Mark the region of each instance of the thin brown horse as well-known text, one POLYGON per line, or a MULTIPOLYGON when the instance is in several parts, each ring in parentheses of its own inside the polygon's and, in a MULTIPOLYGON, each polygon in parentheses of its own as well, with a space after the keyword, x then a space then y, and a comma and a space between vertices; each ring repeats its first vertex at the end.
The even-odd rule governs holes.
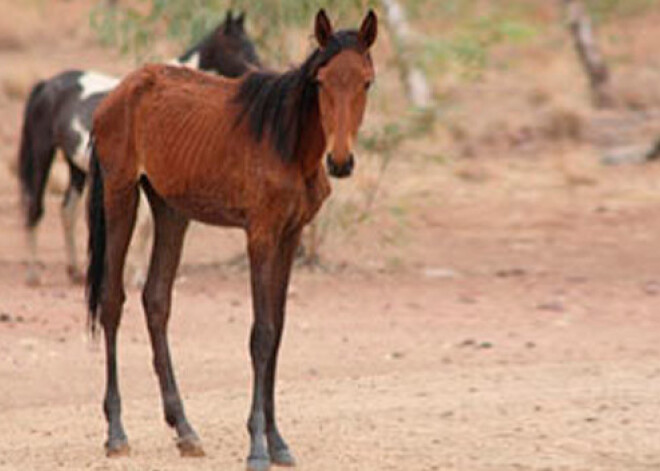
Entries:
POLYGON ((147 279, 142 296, 167 423, 176 430, 181 455, 202 455, 203 451, 200 440, 186 418, 174 375, 167 338, 172 286, 180 259, 184 235, 190 219, 246 230, 254 315, 250 344, 253 372, 253 395, 249 420, 250 446, 248 470, 266 470, 272 464, 294 465, 294 459, 276 426, 274 392, 277 357, 283 329, 287 291, 293 258, 303 226, 312 219, 331 190, 322 161, 326 153, 328 172, 337 178, 350 175, 355 164, 351 148, 361 123, 374 71, 369 51, 377 35, 377 17, 370 10, 358 31, 334 31, 323 9, 316 16, 315 31, 318 47, 301 66, 282 74, 254 72, 236 80, 219 78, 180 68, 152 65, 132 73, 104 100, 95 113, 92 164, 92 188, 89 201, 90 259, 87 278, 88 298, 92 327, 99 319, 105 333, 107 385, 104 407, 109 429, 106 447, 109 455, 127 453, 128 443, 121 420, 116 357, 116 337, 125 296, 121 274, 135 220, 139 184, 145 189, 154 216, 155 238, 147 279))

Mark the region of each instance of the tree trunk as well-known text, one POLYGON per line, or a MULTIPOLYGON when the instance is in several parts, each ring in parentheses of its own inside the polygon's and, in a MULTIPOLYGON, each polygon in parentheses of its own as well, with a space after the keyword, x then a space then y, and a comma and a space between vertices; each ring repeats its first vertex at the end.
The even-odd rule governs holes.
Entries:
POLYGON ((582 0, 563 0, 566 10, 570 30, 573 37, 574 45, 583 68, 588 78, 594 104, 598 107, 609 107, 613 105, 613 100, 610 88, 610 76, 609 69, 603 58, 593 33, 592 22, 582 0))
POLYGON ((410 102, 415 108, 426 109, 433 107, 431 89, 424 73, 411 60, 412 55, 411 38, 411 32, 405 17, 405 12, 402 6, 395 0, 381 0, 386 12, 386 21, 392 34, 396 50, 396 59, 406 91, 406 94, 410 102))

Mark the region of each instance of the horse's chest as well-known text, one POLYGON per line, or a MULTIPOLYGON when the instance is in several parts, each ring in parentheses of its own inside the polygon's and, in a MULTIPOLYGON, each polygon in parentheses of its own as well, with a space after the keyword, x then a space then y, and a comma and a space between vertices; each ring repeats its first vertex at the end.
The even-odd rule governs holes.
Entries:
POLYGON ((260 182, 256 187, 246 188, 246 197, 250 210, 250 219, 260 219, 260 224, 278 226, 282 224, 292 226, 303 226, 310 222, 318 211, 329 192, 329 187, 323 179, 311 181, 305 181, 298 176, 298 178, 282 178, 260 182))
POLYGON ((325 174, 321 173, 314 179, 306 183, 304 195, 304 203, 303 224, 308 224, 313 219, 320 209, 323 203, 330 193, 330 185, 325 174))

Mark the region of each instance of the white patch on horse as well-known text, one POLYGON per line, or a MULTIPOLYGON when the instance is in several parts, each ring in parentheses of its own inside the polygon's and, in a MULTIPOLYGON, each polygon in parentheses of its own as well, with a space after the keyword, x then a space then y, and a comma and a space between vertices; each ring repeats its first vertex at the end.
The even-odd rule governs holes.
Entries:
POLYGON ((74 153, 71 157, 72 161, 82 170, 86 172, 88 171, 89 163, 89 159, 88 146, 90 137, 89 130, 85 128, 78 116, 75 116, 72 121, 71 125, 72 129, 79 137, 79 143, 74 153))
POLYGON ((95 94, 108 92, 119 84, 120 80, 114 77, 94 72, 86 72, 79 78, 78 82, 82 88, 80 99, 84 100, 95 94))
POLYGON ((193 69, 199 69, 200 57, 199 52, 196 52, 189 57, 187 60, 176 59, 173 60, 168 64, 186 67, 193 69))

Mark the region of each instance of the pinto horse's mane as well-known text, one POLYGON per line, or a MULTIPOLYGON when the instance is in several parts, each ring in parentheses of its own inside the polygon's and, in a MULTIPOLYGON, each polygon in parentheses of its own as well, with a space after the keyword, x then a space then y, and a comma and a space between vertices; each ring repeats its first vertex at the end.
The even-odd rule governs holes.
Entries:
POLYGON ((234 99, 242 108, 237 121, 248 120, 251 133, 258 142, 267 134, 273 146, 283 160, 289 163, 295 159, 303 129, 311 113, 317 105, 318 87, 316 77, 319 69, 341 52, 349 49, 364 53, 366 49, 359 40, 357 31, 351 30, 337 31, 330 37, 325 48, 316 48, 301 65, 284 73, 265 72, 261 71, 249 74, 242 82, 234 99))

